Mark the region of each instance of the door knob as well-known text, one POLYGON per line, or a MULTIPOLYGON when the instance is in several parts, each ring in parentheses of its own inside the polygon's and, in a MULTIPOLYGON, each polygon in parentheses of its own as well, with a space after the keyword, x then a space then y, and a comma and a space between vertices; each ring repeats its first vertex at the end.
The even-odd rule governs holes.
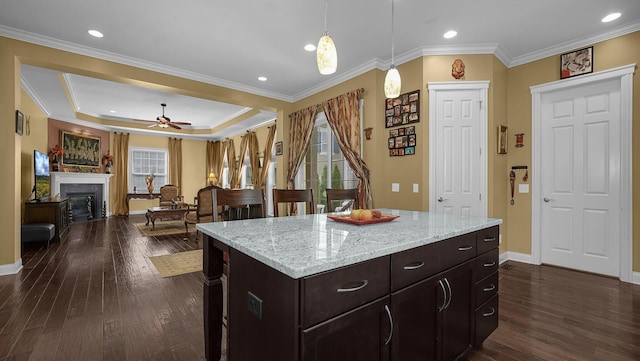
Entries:
POLYGON ((440 197, 436 200, 439 202, 442 202, 446 200, 447 199, 442 199, 444 198, 440 197))
POLYGON ((545 197, 544 199, 543 197, 543 201, 545 202, 549 202, 552 200, 550 199, 545 197))

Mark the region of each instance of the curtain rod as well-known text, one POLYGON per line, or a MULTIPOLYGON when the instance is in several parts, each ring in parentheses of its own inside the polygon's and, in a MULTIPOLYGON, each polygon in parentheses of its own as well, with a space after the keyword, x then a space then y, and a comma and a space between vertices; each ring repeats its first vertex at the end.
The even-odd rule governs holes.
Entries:
MULTIPOLYGON (((322 104, 320 103, 321 104, 316 104, 316 111, 318 112, 323 111, 322 104)), ((364 88, 360 88, 359 91, 360 91, 359 95, 359 99, 361 99, 362 94, 366 91, 365 90, 364 88)))

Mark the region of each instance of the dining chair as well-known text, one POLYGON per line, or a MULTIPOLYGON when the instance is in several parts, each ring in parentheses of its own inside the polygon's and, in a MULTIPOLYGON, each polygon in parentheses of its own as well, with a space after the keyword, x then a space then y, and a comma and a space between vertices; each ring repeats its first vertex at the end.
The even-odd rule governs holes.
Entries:
POLYGON ((293 190, 283 189, 273 189, 273 196, 274 216, 277 217, 279 216, 279 209, 278 205, 281 203, 287 203, 289 204, 299 202, 303 202, 308 203, 309 207, 309 214, 315 214, 315 201, 313 189, 297 189, 293 190))
POLYGON ((266 213, 264 193, 262 189, 218 189, 212 190, 212 203, 214 208, 221 208, 221 216, 214 218, 213 222, 222 221, 229 221, 245 219, 264 218, 266 213))
POLYGON ((337 212, 346 211, 350 209, 354 209, 359 208, 358 189, 326 189, 327 201, 327 207, 329 212, 337 212), (338 206, 334 206, 332 202, 342 201, 338 206))

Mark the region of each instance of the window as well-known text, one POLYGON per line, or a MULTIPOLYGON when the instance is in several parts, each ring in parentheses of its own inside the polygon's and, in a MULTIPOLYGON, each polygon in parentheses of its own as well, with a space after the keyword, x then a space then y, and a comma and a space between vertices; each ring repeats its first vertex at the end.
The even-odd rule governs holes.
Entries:
POLYGON ((317 204, 325 206, 325 212, 333 211, 326 209, 326 189, 341 189, 356 188, 358 181, 345 158, 329 125, 323 111, 316 116, 314 132, 312 136, 309 151, 306 157, 304 167, 299 170, 298 175, 305 174, 305 187, 309 188, 313 188, 317 204), (331 152, 326 151, 331 148, 331 152))
POLYGON ((131 147, 129 150, 129 192, 139 192, 137 193, 147 192, 147 185, 145 179, 150 175, 154 176, 153 184, 156 194, 160 187, 168 183, 168 176, 167 172, 168 166, 168 150, 156 148, 139 148, 131 147))

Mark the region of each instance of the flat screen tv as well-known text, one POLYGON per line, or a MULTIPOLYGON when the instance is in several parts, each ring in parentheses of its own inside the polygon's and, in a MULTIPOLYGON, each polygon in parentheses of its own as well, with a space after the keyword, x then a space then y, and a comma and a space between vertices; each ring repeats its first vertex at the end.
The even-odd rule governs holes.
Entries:
POLYGON ((47 154, 34 150, 34 166, 35 182, 34 184, 35 200, 40 200, 50 197, 50 167, 49 158, 47 154))

